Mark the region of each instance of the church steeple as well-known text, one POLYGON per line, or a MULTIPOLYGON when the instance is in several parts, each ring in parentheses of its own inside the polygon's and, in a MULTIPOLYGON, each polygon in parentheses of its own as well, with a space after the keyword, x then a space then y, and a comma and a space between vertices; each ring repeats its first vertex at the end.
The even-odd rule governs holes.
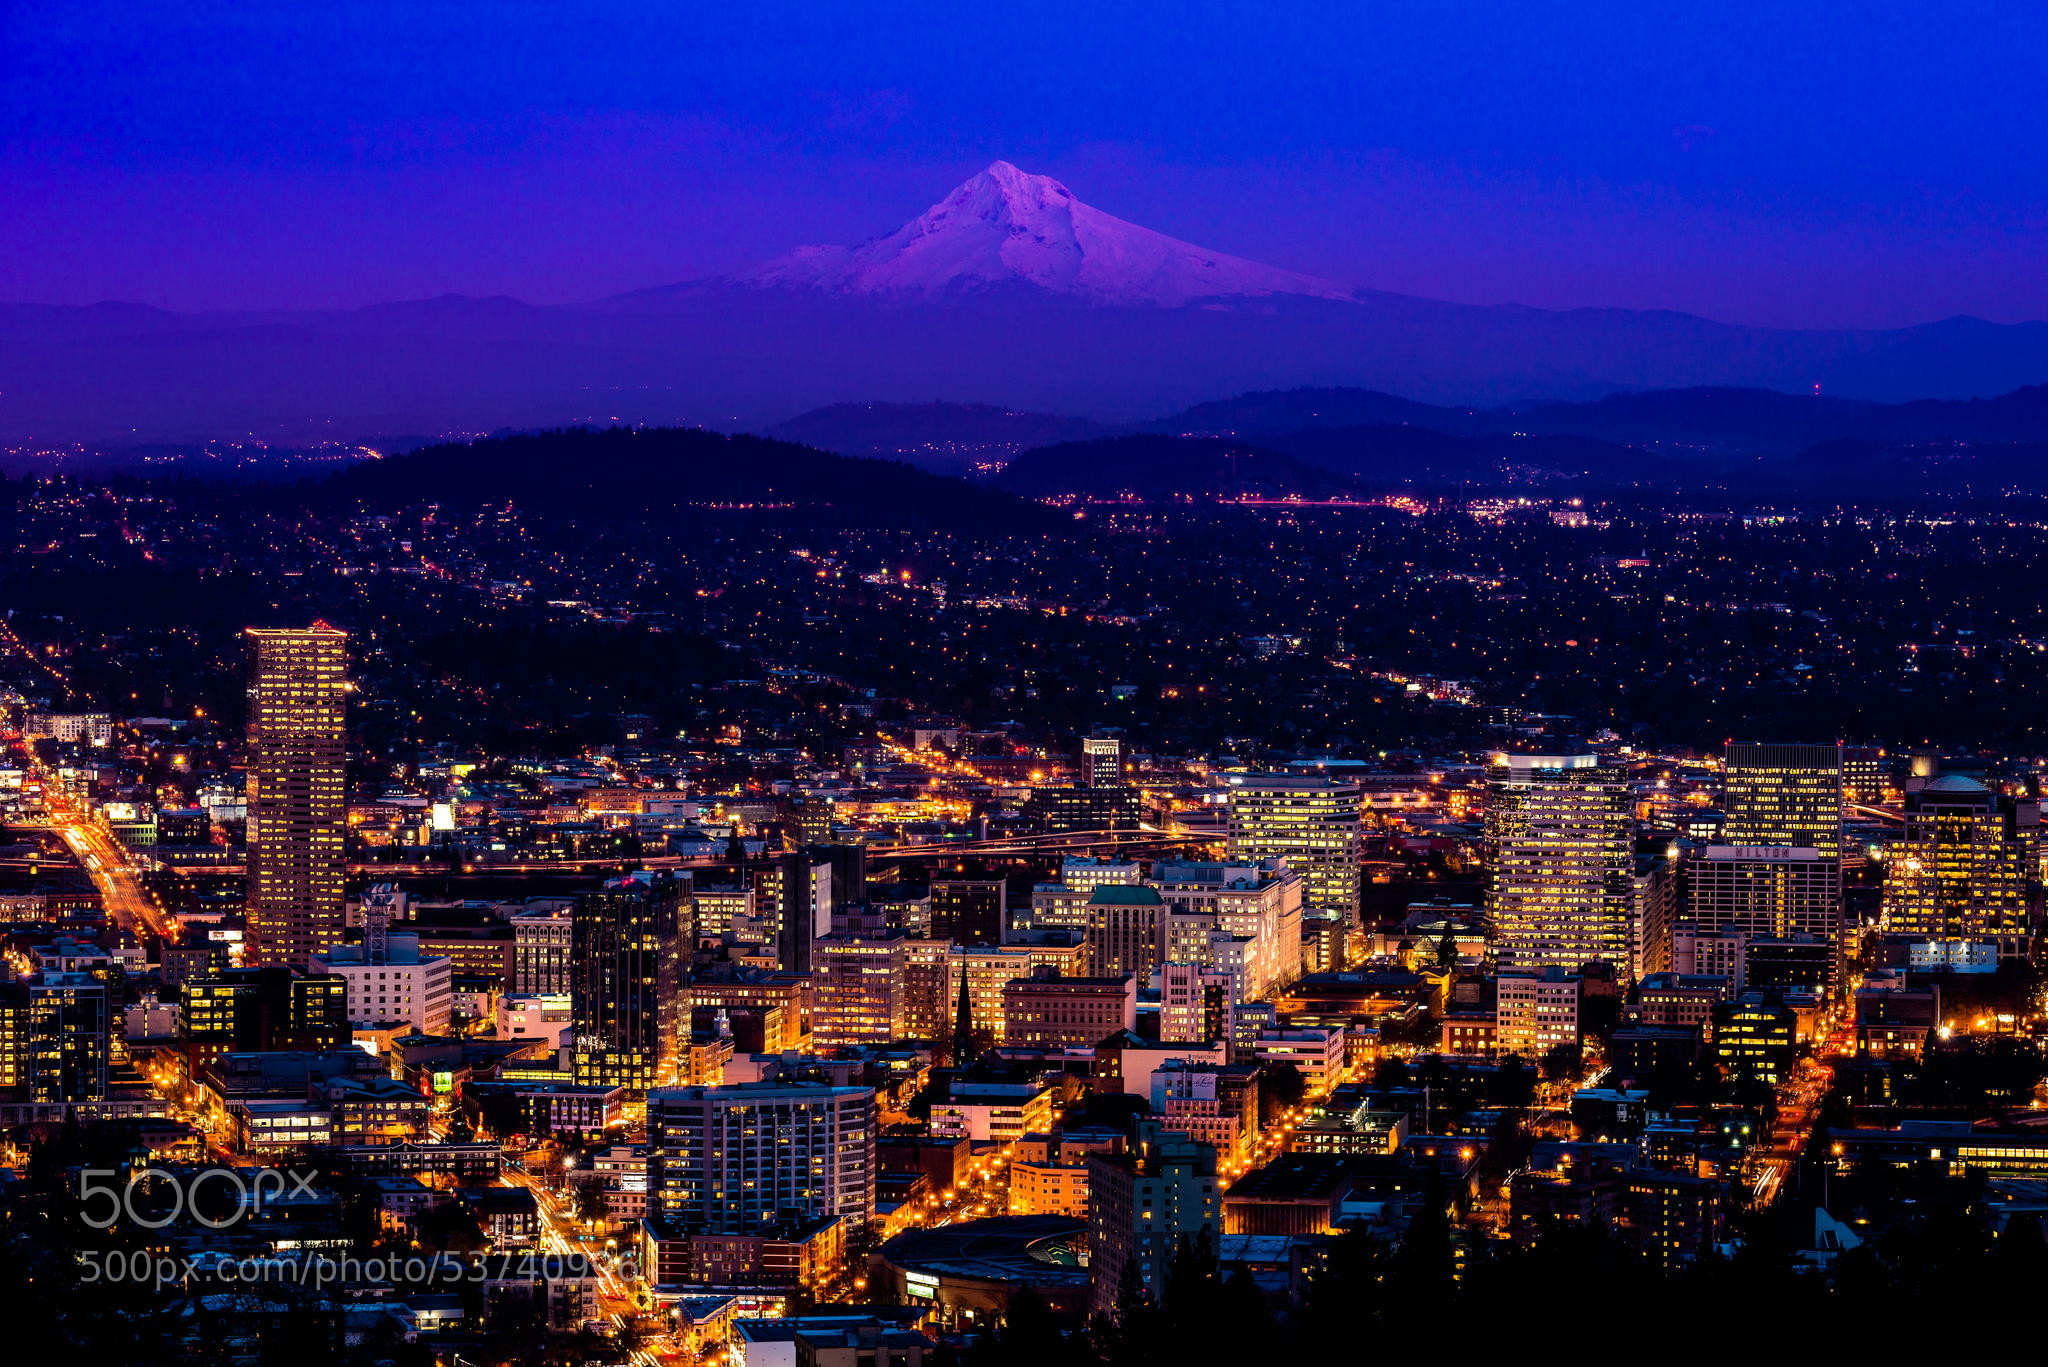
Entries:
POLYGON ((964 961, 961 967, 953 1035, 951 1063, 954 1068, 964 1067, 973 1060, 973 1028, 972 1005, 969 991, 967 966, 964 961))

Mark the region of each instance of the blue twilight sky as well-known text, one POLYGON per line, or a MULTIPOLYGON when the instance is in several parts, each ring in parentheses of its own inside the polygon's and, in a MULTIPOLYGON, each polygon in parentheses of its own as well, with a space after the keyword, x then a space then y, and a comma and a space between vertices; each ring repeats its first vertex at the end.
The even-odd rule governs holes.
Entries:
POLYGON ((812 241, 855 241, 890 229, 996 156, 1056 176, 1101 209, 1219 249, 1389 290, 1478 302, 1680 308, 1732 320, 1801 326, 1899 324, 1964 312, 2001 320, 2048 317, 2048 6, 2032 3, 1456 3, 1129 3, 923 4, 466 0, 122 3, 0 1, 0 301, 131 299, 183 308, 348 305, 452 291, 562 302, 722 271, 812 241))

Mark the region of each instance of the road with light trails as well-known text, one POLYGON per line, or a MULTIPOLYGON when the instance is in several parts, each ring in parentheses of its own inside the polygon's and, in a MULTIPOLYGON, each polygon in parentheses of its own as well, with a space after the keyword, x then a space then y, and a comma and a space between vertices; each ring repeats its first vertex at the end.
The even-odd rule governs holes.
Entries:
POLYGON ((1803 1059, 1778 1087, 1778 1112, 1764 1147, 1759 1152, 1752 1188, 1754 1203, 1759 1209, 1772 1203, 1806 1146, 1823 1097, 1832 1083, 1832 1069, 1814 1059, 1803 1059))
MULTIPOLYGON (((62 796, 30 744, 17 743, 33 776, 38 780, 50 815, 49 828, 57 832, 83 867, 102 896, 107 916, 142 939, 156 938, 175 942, 176 930, 166 922, 156 904, 143 887, 129 852, 103 827, 95 823, 67 796, 62 796)), ((14 632, 11 626, 0 620, 0 653, 12 654, 62 688, 68 696, 78 696, 67 678, 14 632)))
POLYGON ((575 1237, 577 1222, 566 1201, 508 1154, 501 1174, 505 1185, 526 1187, 534 1196, 541 1215, 542 1239, 548 1253, 564 1259, 580 1254, 589 1260, 599 1279, 599 1310, 617 1327, 622 1344, 628 1345, 629 1360, 637 1367, 660 1367, 663 1356, 674 1356, 674 1344, 664 1337, 656 1342, 667 1351, 659 1353, 633 1343, 638 1306, 633 1290, 604 1255, 605 1249, 594 1249, 575 1237))

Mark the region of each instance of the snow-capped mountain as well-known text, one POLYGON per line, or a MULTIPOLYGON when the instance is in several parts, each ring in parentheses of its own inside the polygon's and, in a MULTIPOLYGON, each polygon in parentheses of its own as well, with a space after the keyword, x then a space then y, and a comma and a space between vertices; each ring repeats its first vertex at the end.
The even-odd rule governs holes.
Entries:
POLYGON ((733 278, 737 284, 883 299, 924 300, 1023 286, 1104 305, 1174 307, 1202 300, 1284 295, 1350 300, 1355 292, 1341 284, 1204 249, 1117 218, 1079 201, 1064 184, 998 160, 897 231, 857 247, 807 246, 733 278))

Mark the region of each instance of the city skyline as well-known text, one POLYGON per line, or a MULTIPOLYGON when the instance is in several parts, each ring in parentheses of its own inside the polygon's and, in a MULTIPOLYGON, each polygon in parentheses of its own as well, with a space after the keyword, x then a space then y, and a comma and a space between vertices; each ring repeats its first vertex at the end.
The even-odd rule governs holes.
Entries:
POLYGON ((0 175, 16 190, 0 233, 0 1311, 18 1359, 152 1367, 1206 1367, 1600 1352, 1640 1367, 1704 1310, 1735 1319, 1723 1353, 1827 1364, 1874 1335, 1896 1356, 1956 1356, 2048 1279, 2048 279, 2038 269, 2048 16, 2012 7, 1648 10, 1636 5, 1052 8, 330 5, 84 3, 0 17, 0 175))

